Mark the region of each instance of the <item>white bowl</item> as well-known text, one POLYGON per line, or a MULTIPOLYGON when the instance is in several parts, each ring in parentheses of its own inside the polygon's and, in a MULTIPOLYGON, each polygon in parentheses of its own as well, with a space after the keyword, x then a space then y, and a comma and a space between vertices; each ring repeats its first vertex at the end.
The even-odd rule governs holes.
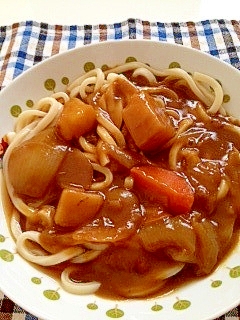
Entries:
MULTIPOLYGON (((119 318, 130 320, 155 320, 159 319, 176 320, 200 320, 213 319, 223 314, 236 306, 240 303, 240 250, 238 246, 213 274, 203 279, 198 280, 179 289, 165 296, 142 300, 113 301, 100 298, 94 295, 82 296, 76 296, 63 291, 55 280, 47 276, 21 258, 16 252, 15 245, 8 230, 2 206, 0 204, 0 289, 11 299, 29 312, 43 319, 50 320, 108 319, 119 318), (53 293, 50 300, 45 294, 47 292, 53 293)), ((179 62, 182 68, 189 72, 198 71, 217 78, 222 84, 224 90, 230 97, 230 101, 226 105, 228 112, 235 116, 240 118, 240 98, 239 94, 240 78, 240 72, 229 65, 205 53, 178 45, 148 41, 129 40, 125 41, 107 42, 74 49, 46 60, 22 74, 10 85, 0 93, 0 137, 13 128, 14 116, 20 109, 25 110, 33 102, 52 93, 51 88, 55 85, 55 91, 66 89, 66 81, 72 81, 84 72, 84 67, 87 62, 93 62, 96 68, 104 65, 113 66, 124 63, 127 58, 133 57, 140 61, 145 62, 156 68, 167 68, 171 62, 179 62), (48 81, 50 87, 46 89, 46 79, 51 79, 55 82, 48 81)))

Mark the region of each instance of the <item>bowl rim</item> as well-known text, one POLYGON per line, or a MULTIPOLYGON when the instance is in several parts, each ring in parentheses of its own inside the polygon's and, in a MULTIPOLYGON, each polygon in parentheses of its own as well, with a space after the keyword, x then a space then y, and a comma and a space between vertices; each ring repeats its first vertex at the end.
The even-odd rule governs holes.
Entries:
MULTIPOLYGON (((88 52, 89 48, 108 47, 113 45, 115 47, 121 47, 123 43, 127 44, 129 43, 147 46, 150 44, 154 46, 159 46, 171 48, 181 48, 180 50, 187 52, 192 55, 192 53, 206 57, 209 61, 213 61, 218 63, 222 63, 225 68, 236 74, 240 82, 240 72, 236 68, 224 61, 214 56, 212 56, 208 53, 199 50, 191 47, 187 47, 180 44, 164 42, 152 40, 127 39, 118 41, 111 40, 99 43, 95 43, 87 44, 83 46, 70 49, 64 52, 59 53, 53 56, 47 58, 33 66, 23 72, 18 76, 8 85, 1 90, 0 95, 0 100, 3 95, 7 95, 12 89, 13 86, 17 86, 25 77, 33 73, 37 73, 39 69, 41 70, 42 66, 49 64, 62 57, 66 57, 70 55, 75 52, 88 52)), ((36 314, 35 310, 28 306, 22 303, 21 298, 17 299, 13 292, 12 295, 10 293, 9 298, 14 301, 21 306, 22 304, 24 309, 33 314, 36 314)), ((237 306, 240 302, 240 295, 239 299, 234 302, 229 306, 229 310, 237 306)), ((214 315, 216 317, 222 315, 222 311, 220 311, 214 315)), ((5 292, 4 288, 1 288, 2 292, 5 292)), ((0 288, 2 283, 0 280, 0 288)), ((4 293, 8 296, 8 292, 4 293)), ((39 317, 43 317, 40 314, 39 317)), ((0 202, 2 202, 1 198, 0 202)), ((0 211, 1 213, 1 206, 0 211)), ((1 107, 0 110, 1 113, 1 107)), ((223 311, 226 312, 226 310, 223 311)))

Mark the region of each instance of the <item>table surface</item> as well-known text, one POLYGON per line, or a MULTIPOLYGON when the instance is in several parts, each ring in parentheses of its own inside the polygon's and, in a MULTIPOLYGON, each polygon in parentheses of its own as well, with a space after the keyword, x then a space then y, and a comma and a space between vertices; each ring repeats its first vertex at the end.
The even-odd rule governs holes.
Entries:
POLYGON ((40 0, 0 0, 1 7, 0 18, 0 25, 6 25, 25 20, 33 20, 41 22, 46 22, 52 24, 87 24, 110 23, 119 22, 128 18, 137 18, 150 21, 176 22, 187 21, 195 21, 214 18, 221 19, 240 19, 240 10, 236 10, 239 6, 239 0, 229 0, 225 2, 217 0, 130 0, 122 0, 117 2, 109 0, 89 0, 85 1, 81 0, 50 0, 46 1, 40 0))

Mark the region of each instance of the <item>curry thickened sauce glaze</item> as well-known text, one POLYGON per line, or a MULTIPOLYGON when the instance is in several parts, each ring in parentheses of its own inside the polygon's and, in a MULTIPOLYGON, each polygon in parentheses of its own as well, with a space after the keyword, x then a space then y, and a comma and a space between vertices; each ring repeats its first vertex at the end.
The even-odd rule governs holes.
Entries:
MULTIPOLYGON (((95 281, 102 283, 97 294, 113 298, 136 298, 162 294, 170 291, 186 282, 210 273, 215 269, 236 241, 236 235, 239 225, 238 221, 239 205, 238 197, 239 189, 240 162, 239 153, 240 148, 239 129, 232 124, 232 119, 219 114, 209 115, 204 106, 189 89, 184 88, 175 80, 160 81, 158 86, 152 86, 140 77, 133 80, 130 72, 127 77, 136 83, 131 85, 123 81, 113 85, 105 95, 105 99, 123 100, 129 106, 122 111, 125 124, 121 129, 128 145, 121 149, 113 145, 106 144, 102 146, 111 161, 108 166, 113 174, 113 181, 110 187, 98 193, 94 203, 100 207, 96 215, 84 216, 81 226, 75 227, 76 221, 70 219, 65 227, 60 214, 59 224, 53 224, 44 229, 37 221, 22 221, 25 230, 41 230, 41 246, 49 252, 54 253, 63 248, 89 242, 106 245, 105 249, 93 260, 78 265, 71 274, 72 281, 88 282, 95 281), (165 126, 165 134, 155 134, 155 123, 151 123, 153 109, 165 126), (133 182, 130 188, 125 187, 126 176, 133 182), (140 108, 142 103, 148 106, 142 115, 140 108), (129 119, 133 120, 135 127, 128 123, 129 119), (151 134, 151 139, 143 140, 151 134), (140 89, 140 93, 136 94, 136 89, 140 89), (178 131, 177 139, 174 135, 178 131)), ((103 101, 101 92, 87 97, 87 104, 101 108, 103 101)), ((67 262, 45 269, 52 274, 59 275, 62 269, 72 262, 67 262)), ((61 148, 72 149, 76 147, 65 141, 61 148)), ((86 139, 94 143, 96 135, 90 132, 86 139)), ((64 176, 58 176, 58 185, 64 185, 64 176)), ((71 165, 71 157, 81 163, 81 159, 71 153, 69 162, 71 165)), ((95 181, 101 180, 101 173, 94 176, 95 181)), ((58 189, 54 189, 54 196, 58 193, 58 189)), ((55 206, 56 199, 52 201, 55 206)))

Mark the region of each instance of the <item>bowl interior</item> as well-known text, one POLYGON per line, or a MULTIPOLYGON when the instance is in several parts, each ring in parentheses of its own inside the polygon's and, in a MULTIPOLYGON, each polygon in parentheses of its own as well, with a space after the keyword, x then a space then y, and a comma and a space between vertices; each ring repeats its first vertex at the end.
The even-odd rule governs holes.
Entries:
MULTIPOLYGON (((199 320, 215 318, 237 305, 240 301, 239 287, 240 275, 240 263, 239 246, 232 253, 212 275, 203 279, 196 281, 166 296, 143 300, 121 301, 112 301, 99 298, 93 295, 87 296, 75 296, 65 292, 60 288, 57 282, 23 260, 16 252, 15 245, 9 233, 1 203, 0 210, 0 288, 6 295, 28 311, 43 319, 54 320, 62 320, 68 318, 75 320, 82 318, 91 319, 105 319, 114 318, 146 320, 164 318, 169 320, 192 319, 199 320)), ((198 71, 212 76, 220 81, 226 94, 231 98, 225 105, 226 109, 231 115, 240 118, 240 98, 239 94, 240 72, 215 58, 201 52, 178 45, 157 42, 137 40, 130 41, 109 42, 77 48, 48 59, 25 72, 0 93, 0 137, 12 130, 17 115, 22 111, 32 107, 33 103, 43 97, 48 96, 55 92, 66 89, 67 84, 85 72, 87 68, 94 66, 99 68, 106 64, 110 67, 123 63, 128 59, 134 59, 147 63, 153 67, 163 69, 168 68, 172 62, 178 62, 182 68, 189 72, 198 71)))

